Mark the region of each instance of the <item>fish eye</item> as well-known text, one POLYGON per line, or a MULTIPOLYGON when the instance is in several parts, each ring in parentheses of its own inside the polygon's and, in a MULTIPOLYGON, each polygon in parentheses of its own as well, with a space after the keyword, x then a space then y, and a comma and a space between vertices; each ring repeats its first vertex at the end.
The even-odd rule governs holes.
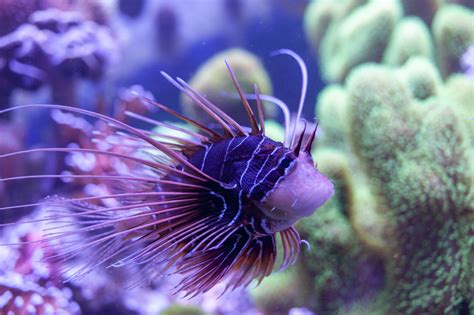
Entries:
POLYGON ((284 158, 280 163, 279 167, 285 169, 289 167, 292 161, 292 160, 288 158, 284 158))

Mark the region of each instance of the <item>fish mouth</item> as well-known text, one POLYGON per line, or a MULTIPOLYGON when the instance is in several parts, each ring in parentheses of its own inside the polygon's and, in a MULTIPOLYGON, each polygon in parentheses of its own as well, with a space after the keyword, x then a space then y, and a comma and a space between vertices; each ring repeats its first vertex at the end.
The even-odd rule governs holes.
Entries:
POLYGON ((285 230, 293 225, 298 219, 290 218, 289 219, 288 214, 285 210, 272 207, 267 204, 256 204, 258 209, 263 215, 265 219, 266 224, 265 224, 264 228, 267 233, 274 233, 279 232, 285 230))

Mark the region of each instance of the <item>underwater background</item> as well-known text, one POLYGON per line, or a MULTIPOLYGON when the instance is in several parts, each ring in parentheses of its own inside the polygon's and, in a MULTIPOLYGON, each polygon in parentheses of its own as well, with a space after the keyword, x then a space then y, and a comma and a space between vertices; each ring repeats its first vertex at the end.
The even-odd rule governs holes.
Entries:
MULTIPOLYGON (((286 57, 272 57, 270 53, 283 48, 294 50, 305 62, 309 73, 308 91, 303 116, 309 124, 320 123, 312 155, 319 169, 335 183, 336 195, 311 216, 300 220, 295 227, 309 246, 302 244, 297 263, 264 279, 261 284, 220 295, 219 288, 191 299, 173 295, 174 281, 164 277, 146 286, 127 290, 123 284, 131 274, 115 268, 94 271, 81 280, 65 282, 60 267, 40 260, 47 253, 36 243, 19 246, 0 246, 0 314, 135 314, 289 314, 293 315, 356 314, 474 314, 474 0, 175 0, 0 0, 0 110, 24 104, 58 104, 92 110, 127 122, 126 112, 149 113, 141 97, 154 99, 205 124, 209 123, 196 106, 160 74, 161 70, 185 80, 242 124, 247 116, 234 91, 224 60, 229 62, 246 93, 252 93, 255 82, 263 94, 273 95, 286 102, 294 117, 301 92, 301 75, 294 61, 286 57)), ((73 146, 92 147, 94 121, 56 110, 35 109, 12 111, 0 115, 0 155, 29 148, 73 146)), ((91 174, 111 167, 110 162, 87 154, 52 154, 38 153, 0 159, 0 179, 35 174, 91 174)), ((44 197, 56 195, 81 197, 100 193, 100 182, 49 180, 0 182, 0 207, 40 202, 44 197)), ((33 223, 0 227, 0 244, 41 240, 43 225, 33 223)), ((265 103, 267 132, 273 140, 283 140, 283 115, 273 106, 265 103)), ((0 212, 0 224, 39 218, 44 210, 30 207, 0 212)), ((153 119, 181 124, 158 110, 148 115, 153 119)))

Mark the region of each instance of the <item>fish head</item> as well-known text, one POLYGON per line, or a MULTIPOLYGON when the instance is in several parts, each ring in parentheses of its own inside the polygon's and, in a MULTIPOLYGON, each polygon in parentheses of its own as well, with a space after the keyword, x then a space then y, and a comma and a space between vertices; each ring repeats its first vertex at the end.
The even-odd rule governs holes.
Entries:
POLYGON ((306 152, 301 152, 294 160, 288 161, 281 161, 281 167, 286 167, 287 171, 275 185, 273 189, 267 193, 257 205, 266 217, 268 221, 269 230, 274 233, 288 228, 300 219, 311 215, 334 195, 334 185, 329 179, 314 166, 313 160, 310 154, 306 152))

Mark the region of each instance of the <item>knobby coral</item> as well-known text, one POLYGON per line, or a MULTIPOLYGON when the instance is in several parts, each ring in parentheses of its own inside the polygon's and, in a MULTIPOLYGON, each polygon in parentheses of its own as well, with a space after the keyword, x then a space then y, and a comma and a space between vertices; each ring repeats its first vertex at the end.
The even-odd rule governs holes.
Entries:
POLYGON ((327 80, 340 83, 332 84, 320 94, 317 104, 317 115, 320 121, 321 134, 315 154, 322 170, 336 181, 336 197, 300 228, 302 236, 319 245, 304 256, 300 264, 302 278, 313 279, 309 286, 315 309, 323 313, 418 314, 462 314, 474 312, 474 129, 472 104, 474 81, 461 73, 461 57, 474 42, 473 10, 463 5, 423 0, 425 11, 412 1, 392 1, 386 2, 349 0, 339 2, 315 1, 308 7, 305 24, 308 37, 318 52, 323 73, 327 80), (364 254, 383 261, 381 277, 366 289, 373 294, 357 296, 358 285, 352 281, 360 275, 359 263, 364 254), (334 237, 335 231, 347 231, 345 249, 335 253, 340 238, 334 237), (351 283, 353 297, 341 294, 347 291, 347 283, 351 283), (328 276, 323 278, 323 266, 330 266, 328 276), (331 286, 337 294, 323 295, 331 286), (326 221, 330 213, 339 220, 326 221), (336 267, 349 272, 335 271, 336 267))
POLYGON ((383 67, 367 66, 354 71, 348 79, 347 92, 349 96, 348 109, 352 129, 350 141, 361 167, 370 179, 371 191, 377 196, 378 210, 387 218, 387 229, 391 232, 385 242, 385 247, 391 296, 397 303, 400 313, 451 313, 455 307, 462 307, 463 303, 473 309, 474 269, 474 210, 472 149, 466 119, 457 108, 457 104, 447 99, 432 97, 423 102, 418 101, 410 96, 410 91, 401 80, 390 78, 391 70, 383 67))
POLYGON ((441 74, 445 79, 449 74, 460 70, 459 58, 474 41, 474 29, 472 22, 474 15, 472 9, 458 4, 443 4, 438 0, 406 1, 399 0, 377 1, 345 0, 347 1, 313 1, 309 6, 305 15, 305 29, 307 37, 318 53, 323 77, 327 80, 333 82, 342 82, 355 66, 369 62, 381 62, 394 65, 401 65, 412 56, 423 56, 431 58, 435 58, 432 51, 435 46, 437 51, 436 56, 441 74))
MULTIPOLYGON (((201 66, 190 82, 190 85, 207 97, 210 101, 224 109, 230 116, 236 118, 237 122, 242 122, 246 121, 245 113, 241 112, 241 106, 238 99, 232 96, 236 93, 233 89, 232 82, 228 76, 226 65, 221 60, 225 60, 232 65, 234 71, 241 82, 242 88, 246 93, 254 93, 254 84, 257 84, 262 94, 271 94, 272 90, 270 78, 259 59, 251 53, 241 49, 230 49, 217 54, 211 58, 201 66)), ((201 120, 204 118, 200 111, 193 105, 193 101, 183 94, 181 100, 182 107, 184 112, 191 117, 201 120)), ((269 106, 265 108, 266 112, 266 117, 271 117, 275 115, 274 107, 269 106)))
POLYGON ((401 68, 370 64, 352 70, 344 86, 331 86, 319 97, 318 112, 321 120, 322 136, 315 154, 318 158, 320 168, 329 174, 338 182, 336 198, 308 222, 311 226, 300 226, 303 237, 313 240, 316 247, 301 264, 319 272, 324 264, 350 270, 346 273, 331 271, 332 278, 327 281, 319 274, 315 278, 313 298, 319 311, 326 308, 335 313, 344 309, 363 309, 367 312, 375 310, 385 313, 410 314, 450 314, 459 311, 474 311, 474 166, 472 122, 466 114, 473 102, 469 97, 454 97, 452 84, 456 86, 456 94, 468 94, 473 84, 467 77, 454 75, 444 84, 438 71, 427 58, 414 57, 401 68), (343 292, 354 277, 361 274, 359 260, 364 255, 374 255, 384 260, 385 276, 372 286, 376 293, 371 297, 375 302, 368 303, 366 298, 360 297, 355 300, 342 299, 335 305, 329 305, 321 294, 331 285, 335 286, 335 292, 343 292), (333 253, 338 238, 328 236, 345 227, 347 241, 345 250, 333 253), (329 222, 324 221, 331 213, 340 220, 329 222), (311 259, 319 250, 318 259, 311 259))

